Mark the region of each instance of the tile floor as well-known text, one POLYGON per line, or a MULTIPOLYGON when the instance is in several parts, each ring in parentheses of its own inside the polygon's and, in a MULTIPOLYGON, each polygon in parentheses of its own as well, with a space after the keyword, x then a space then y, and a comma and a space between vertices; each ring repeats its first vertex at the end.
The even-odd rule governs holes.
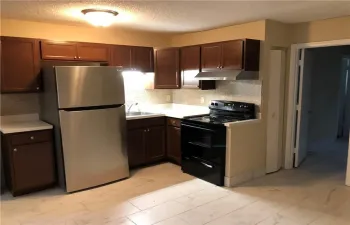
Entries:
POLYGON ((281 171, 261 178, 234 188, 221 188, 182 173, 179 167, 170 163, 166 163, 133 171, 131 178, 120 182, 98 188, 72 194, 65 194, 58 189, 49 190, 34 194, 13 198, 8 194, 3 195, 1 201, 1 224, 6 225, 143 225, 151 224, 164 225, 195 225, 199 224, 220 225, 339 225, 350 225, 350 187, 344 186, 345 177, 346 151, 347 145, 343 148, 313 152, 299 169, 281 171))

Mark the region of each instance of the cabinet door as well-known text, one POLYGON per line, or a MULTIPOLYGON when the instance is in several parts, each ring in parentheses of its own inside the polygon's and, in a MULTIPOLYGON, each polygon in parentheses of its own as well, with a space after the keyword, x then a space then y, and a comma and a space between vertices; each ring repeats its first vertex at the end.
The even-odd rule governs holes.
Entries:
POLYGON ((181 129, 177 127, 169 126, 167 126, 167 156, 171 159, 180 164, 181 162, 181 129))
POLYGON ((176 89, 180 88, 179 64, 179 49, 177 48, 170 48, 166 49, 159 49, 155 51, 155 88, 164 89, 176 89))
POLYGON ((164 158, 165 156, 165 128, 164 126, 160 126, 158 127, 152 127, 147 129, 146 138, 146 146, 147 158, 147 162, 152 162, 160 160, 164 158))
POLYGON ((14 175, 14 188, 13 192, 18 192, 43 187, 55 183, 54 158, 53 153, 52 142, 43 142, 41 143, 17 146, 13 147, 12 152, 14 175))
POLYGON ((200 46, 188 46, 190 47, 185 47, 181 48, 180 55, 180 60, 181 76, 182 80, 181 85, 182 83, 182 88, 194 88, 204 90, 215 89, 215 81, 205 80, 201 80, 195 79, 195 77, 200 71, 200 46))
POLYGON ((132 68, 143 72, 152 72, 154 71, 153 66, 153 48, 149 47, 133 47, 132 50, 132 68))
POLYGON ((76 43, 62 42, 58 42, 42 41, 41 44, 41 57, 42 59, 55 60, 76 60, 78 56, 77 55, 77 48, 76 43))
POLYGON ((220 70, 221 65, 222 47, 221 43, 213 43, 211 44, 207 44, 202 46, 201 49, 201 59, 202 71, 206 72, 207 71, 211 71, 220 70))
POLYGON ((78 43, 77 46, 77 51, 78 59, 84 61, 98 61, 107 62, 109 58, 109 49, 107 45, 97 44, 82 43, 78 43))
POLYGON ((121 67, 126 70, 132 69, 131 68, 131 60, 132 50, 130 46, 114 46, 112 52, 112 62, 111 66, 116 66, 121 67))
POLYGON ((199 80, 194 78, 200 71, 200 46, 192 46, 188 47, 185 47, 181 48, 180 55, 180 66, 181 70, 182 86, 184 88, 198 88, 199 86, 199 80))
POLYGON ((37 40, 31 39, 21 38, 1 37, 1 93, 10 92, 25 92, 38 91, 40 88, 39 82, 40 66, 40 62, 39 45, 37 40))
POLYGON ((134 130, 128 130, 127 133, 127 148, 128 156, 129 166, 132 167, 138 166, 144 164, 146 161, 146 150, 145 139, 145 135, 147 131, 146 129, 136 129, 134 130))
POLYGON ((224 42, 222 44, 222 69, 243 69, 243 44, 244 44, 243 40, 234 40, 236 41, 232 41, 224 42))

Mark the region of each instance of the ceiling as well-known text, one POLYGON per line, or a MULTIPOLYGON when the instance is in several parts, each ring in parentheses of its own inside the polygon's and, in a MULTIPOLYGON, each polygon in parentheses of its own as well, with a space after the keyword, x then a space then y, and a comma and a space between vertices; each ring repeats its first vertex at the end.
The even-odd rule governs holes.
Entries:
POLYGON ((350 14, 350 1, 194 1, 119 1, 111 0, 107 1, 95 0, 76 1, 60 0, 24 0, 20 1, 16 0, 1 0, 1 17, 14 19, 69 24, 86 24, 80 11, 86 8, 103 8, 115 10, 119 12, 116 23, 112 26, 118 27, 122 27, 139 30, 163 32, 189 32, 206 30, 236 24, 254 21, 264 19, 270 19, 288 23, 296 23, 345 16, 350 14))

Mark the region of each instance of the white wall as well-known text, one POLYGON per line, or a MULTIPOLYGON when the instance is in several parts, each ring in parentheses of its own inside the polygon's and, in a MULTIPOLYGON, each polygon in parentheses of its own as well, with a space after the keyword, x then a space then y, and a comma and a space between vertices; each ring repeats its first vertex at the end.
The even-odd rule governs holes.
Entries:
POLYGON ((345 53, 350 50, 350 47, 329 47, 325 48, 319 48, 311 49, 313 61, 312 64, 311 99, 311 111, 309 127, 309 144, 313 144, 320 141, 332 141, 337 138, 338 126, 339 104, 339 94, 341 82, 342 68, 342 58, 345 53))
POLYGON ((180 88, 182 89, 173 90, 173 102, 179 104, 188 104, 208 106, 211 100, 224 100, 241 101, 253 103, 257 105, 261 105, 261 80, 255 81, 216 81, 216 90, 208 90, 188 89, 180 88), (201 102, 201 98, 205 99, 201 102))

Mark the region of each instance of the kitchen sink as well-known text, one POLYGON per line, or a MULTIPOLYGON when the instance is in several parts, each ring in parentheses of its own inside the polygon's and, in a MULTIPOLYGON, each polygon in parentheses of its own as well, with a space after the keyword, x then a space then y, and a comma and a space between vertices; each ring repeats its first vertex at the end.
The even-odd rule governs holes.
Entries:
POLYGON ((156 113, 141 112, 128 112, 127 111, 126 116, 135 116, 148 115, 152 115, 156 113))

